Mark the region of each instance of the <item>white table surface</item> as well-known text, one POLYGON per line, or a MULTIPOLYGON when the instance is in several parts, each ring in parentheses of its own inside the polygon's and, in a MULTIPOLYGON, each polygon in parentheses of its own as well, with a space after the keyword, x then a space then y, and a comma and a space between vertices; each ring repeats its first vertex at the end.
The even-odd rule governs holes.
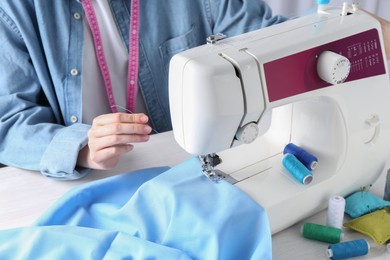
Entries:
MULTIPOLYGON (((123 158, 115 169, 108 171, 94 171, 84 178, 80 180, 72 181, 59 181, 43 177, 40 173, 18 169, 10 167, 0 168, 0 230, 19 227, 28 226, 36 219, 59 198, 70 189, 79 184, 114 175, 132 170, 165 165, 172 166, 190 157, 187 153, 178 146, 174 140, 172 132, 168 132, 156 135, 153 135, 148 143, 140 144, 136 145, 135 150, 130 153, 123 158)), ((300 234, 299 230, 303 222, 326 223, 326 211, 323 211, 296 224, 291 227, 273 235, 273 259, 327 259, 326 254, 326 249, 328 244, 303 238, 300 234)), ((366 238, 372 247, 368 256, 353 258, 356 259, 386 259, 390 260, 390 253, 387 252, 385 246, 379 246, 375 244, 373 240, 356 232, 349 230, 345 230, 345 241, 362 238, 366 238)), ((385 177, 384 173, 373 186, 370 191, 375 194, 381 197, 383 196, 385 177)))

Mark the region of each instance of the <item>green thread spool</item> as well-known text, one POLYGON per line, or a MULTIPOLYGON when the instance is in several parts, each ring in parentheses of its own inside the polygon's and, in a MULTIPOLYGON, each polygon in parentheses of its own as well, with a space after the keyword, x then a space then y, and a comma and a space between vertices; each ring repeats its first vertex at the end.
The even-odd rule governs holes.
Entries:
POLYGON ((310 223, 305 223, 302 227, 301 234, 302 232, 303 237, 314 240, 316 240, 333 244, 335 243, 339 243, 341 240, 343 236, 342 229, 326 226, 310 223))

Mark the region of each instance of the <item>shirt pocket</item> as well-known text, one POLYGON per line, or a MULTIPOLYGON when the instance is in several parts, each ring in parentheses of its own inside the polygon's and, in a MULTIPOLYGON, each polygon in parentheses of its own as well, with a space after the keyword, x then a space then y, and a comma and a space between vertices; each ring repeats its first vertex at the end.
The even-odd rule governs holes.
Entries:
POLYGON ((195 27, 193 24, 188 31, 181 35, 170 39, 161 44, 159 48, 160 55, 164 71, 164 75, 166 79, 168 79, 169 69, 169 63, 172 57, 176 54, 186 50, 197 46, 200 44, 200 40, 196 33, 195 27))

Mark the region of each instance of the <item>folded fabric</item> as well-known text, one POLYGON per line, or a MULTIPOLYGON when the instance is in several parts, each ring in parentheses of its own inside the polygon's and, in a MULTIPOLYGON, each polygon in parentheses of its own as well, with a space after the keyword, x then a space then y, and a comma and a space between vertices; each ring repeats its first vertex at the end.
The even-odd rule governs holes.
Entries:
POLYGON ((267 217, 262 207, 233 185, 223 181, 216 183, 209 181, 201 172, 201 166, 197 158, 193 158, 170 169, 164 168, 145 169, 89 183, 75 188, 66 194, 37 221, 36 226, 31 227, 0 231, 0 259, 121 259, 125 258, 144 259, 272 259, 271 236, 267 217))
POLYGON ((40 227, 30 227, 1 231, 0 234, 0 259, 21 260, 29 259, 40 260, 58 260, 81 259, 85 260, 92 259, 107 259, 111 260, 124 259, 170 259, 187 260, 191 258, 180 250, 141 239, 123 232, 112 231, 74 226, 42 226, 40 227))

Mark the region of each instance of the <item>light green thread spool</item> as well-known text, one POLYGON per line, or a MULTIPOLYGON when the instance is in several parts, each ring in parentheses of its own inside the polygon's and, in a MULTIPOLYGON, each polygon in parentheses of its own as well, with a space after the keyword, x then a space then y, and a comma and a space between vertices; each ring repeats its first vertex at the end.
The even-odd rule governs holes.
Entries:
POLYGON ((341 229, 332 227, 326 226, 310 223, 305 223, 302 227, 301 234, 302 232, 303 237, 314 240, 316 240, 333 244, 335 243, 339 243, 341 240, 343 236, 342 231, 341 229))

